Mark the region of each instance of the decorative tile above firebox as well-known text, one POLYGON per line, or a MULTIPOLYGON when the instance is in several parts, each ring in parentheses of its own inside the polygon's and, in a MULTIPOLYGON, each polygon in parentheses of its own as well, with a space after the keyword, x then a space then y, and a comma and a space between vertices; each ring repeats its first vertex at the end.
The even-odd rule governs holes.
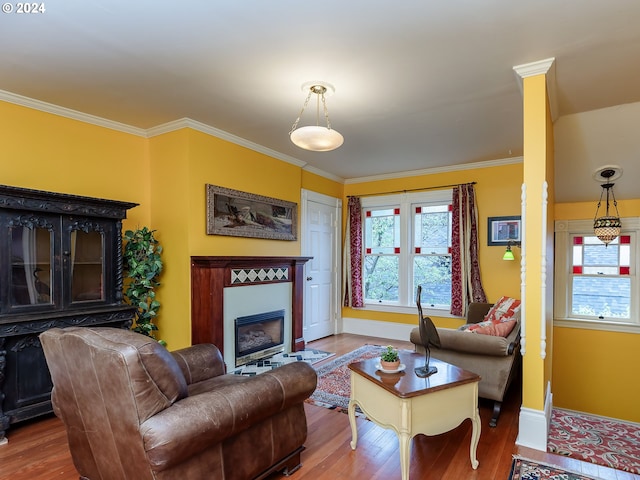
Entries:
POLYGON ((234 285, 249 283, 256 283, 274 281, 287 281, 289 278, 289 267, 277 267, 275 268, 261 268, 231 269, 231 284, 234 285))

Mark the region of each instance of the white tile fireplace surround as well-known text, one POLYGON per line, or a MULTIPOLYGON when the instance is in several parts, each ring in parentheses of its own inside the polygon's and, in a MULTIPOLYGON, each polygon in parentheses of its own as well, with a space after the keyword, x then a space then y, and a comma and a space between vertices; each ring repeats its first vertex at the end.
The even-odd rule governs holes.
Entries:
POLYGON ((235 322, 236 318, 264 313, 279 310, 284 310, 284 349, 287 353, 291 351, 292 329, 291 313, 292 297, 292 283, 273 283, 224 288, 223 297, 223 335, 224 341, 223 345, 224 359, 229 370, 235 367, 236 354, 235 347, 235 322))

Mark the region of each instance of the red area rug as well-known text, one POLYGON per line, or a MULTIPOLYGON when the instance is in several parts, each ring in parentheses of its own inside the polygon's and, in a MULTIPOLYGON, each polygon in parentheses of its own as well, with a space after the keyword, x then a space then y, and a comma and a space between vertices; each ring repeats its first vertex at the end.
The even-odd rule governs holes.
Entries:
POLYGON ((351 363, 377 357, 386 347, 371 345, 366 345, 349 353, 336 358, 328 363, 315 367, 318 377, 318 382, 316 390, 307 401, 312 404, 345 412, 347 411, 350 395, 350 371, 347 366, 351 363))
POLYGON ((640 425, 615 420, 606 418, 558 409, 553 409, 548 438, 548 452, 553 453, 636 474, 640 474, 640 425))
POLYGON ((560 467, 519 457, 514 457, 509 478, 509 480, 598 480, 594 477, 590 477, 580 473, 572 472, 560 467))

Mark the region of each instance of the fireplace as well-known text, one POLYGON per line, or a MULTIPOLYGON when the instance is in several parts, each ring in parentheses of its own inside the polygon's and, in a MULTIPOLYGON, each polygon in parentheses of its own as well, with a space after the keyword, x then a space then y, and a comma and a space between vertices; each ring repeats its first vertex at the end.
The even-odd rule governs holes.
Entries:
POLYGON ((277 353, 284 351, 284 330, 285 310, 276 310, 278 311, 267 312, 235 318, 235 366, 243 365, 252 361, 271 356, 277 353))
POLYGON ((312 257, 263 257, 193 256, 191 260, 191 294, 192 344, 211 343, 219 347, 228 368, 233 368, 236 363, 235 320, 240 317, 249 316, 259 312, 270 312, 284 309, 283 351, 288 352, 303 350, 305 346, 303 335, 303 315, 304 264, 312 257))

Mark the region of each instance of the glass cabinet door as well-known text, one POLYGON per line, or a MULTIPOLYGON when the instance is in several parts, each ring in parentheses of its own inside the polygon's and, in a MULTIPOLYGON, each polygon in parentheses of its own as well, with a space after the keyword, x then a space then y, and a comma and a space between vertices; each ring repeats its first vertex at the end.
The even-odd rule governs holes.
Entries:
POLYGON ((104 301, 105 297, 104 290, 104 257, 105 247, 104 234, 99 231, 90 231, 76 230, 71 232, 71 248, 69 252, 69 259, 71 266, 71 303, 94 301, 104 301))
POLYGON ((52 229, 37 226, 31 222, 15 222, 10 228, 10 251, 11 273, 10 302, 12 307, 48 304, 53 303, 53 277, 52 260, 54 248, 54 238, 52 229))

